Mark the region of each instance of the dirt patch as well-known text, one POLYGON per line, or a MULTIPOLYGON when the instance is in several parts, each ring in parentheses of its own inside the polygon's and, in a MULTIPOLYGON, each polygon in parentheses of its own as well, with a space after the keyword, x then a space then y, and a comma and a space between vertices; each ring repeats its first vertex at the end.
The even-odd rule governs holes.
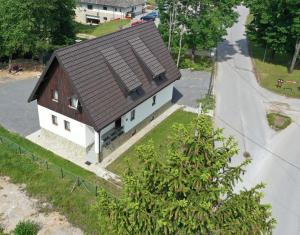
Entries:
POLYGON ((4 229, 4 232, 7 233, 11 232, 20 221, 27 220, 31 220, 39 224, 41 229, 38 234, 41 235, 58 234, 62 234, 83 235, 83 232, 79 229, 71 225, 67 220, 65 216, 63 216, 57 212, 42 213, 43 207, 48 208, 51 206, 47 203, 40 203, 37 199, 31 198, 26 195, 25 185, 17 185, 10 183, 8 177, 0 177, 0 223, 4 229))
POLYGON ((0 81, 4 82, 7 81, 13 80, 26 79, 36 77, 38 78, 41 74, 41 71, 23 71, 16 73, 11 73, 11 74, 6 70, 0 70, 0 81))

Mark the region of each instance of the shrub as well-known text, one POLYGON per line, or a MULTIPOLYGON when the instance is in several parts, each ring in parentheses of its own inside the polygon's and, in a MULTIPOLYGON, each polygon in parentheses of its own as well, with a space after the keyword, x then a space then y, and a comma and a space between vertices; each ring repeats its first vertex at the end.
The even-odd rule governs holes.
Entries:
POLYGON ((33 221, 27 220, 26 221, 22 221, 18 223, 14 231, 14 234, 17 235, 36 235, 38 233, 39 229, 39 225, 33 221))

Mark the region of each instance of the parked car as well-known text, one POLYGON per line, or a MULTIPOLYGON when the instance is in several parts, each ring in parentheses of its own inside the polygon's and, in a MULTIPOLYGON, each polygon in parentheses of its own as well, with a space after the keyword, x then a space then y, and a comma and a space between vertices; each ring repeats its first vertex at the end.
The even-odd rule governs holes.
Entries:
POLYGON ((159 16, 158 12, 154 11, 153 11, 148 14, 146 15, 152 15, 150 16, 158 17, 159 16))
POLYGON ((146 15, 140 18, 142 21, 147 21, 145 22, 151 21, 155 21, 155 19, 156 17, 152 15, 148 15, 150 14, 146 15))

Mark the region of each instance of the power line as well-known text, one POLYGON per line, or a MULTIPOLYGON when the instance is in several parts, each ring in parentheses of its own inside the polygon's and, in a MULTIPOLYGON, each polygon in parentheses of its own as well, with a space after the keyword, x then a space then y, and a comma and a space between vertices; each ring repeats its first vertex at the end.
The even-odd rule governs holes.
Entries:
POLYGON ((225 124, 233 130, 238 133, 242 136, 247 139, 254 144, 268 152, 272 155, 276 157, 287 164, 295 168, 300 171, 300 167, 289 161, 285 159, 281 156, 279 154, 275 153, 262 145, 250 137, 246 135, 234 127, 226 121, 215 114, 216 117, 225 124))

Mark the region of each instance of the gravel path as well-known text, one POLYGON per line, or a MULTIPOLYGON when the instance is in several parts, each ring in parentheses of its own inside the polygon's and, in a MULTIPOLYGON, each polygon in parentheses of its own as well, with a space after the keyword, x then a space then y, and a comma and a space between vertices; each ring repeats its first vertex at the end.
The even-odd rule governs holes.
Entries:
POLYGON ((32 220, 38 223, 41 229, 38 233, 40 235, 57 235, 55 234, 64 235, 83 235, 83 233, 80 229, 76 228, 69 223, 65 217, 56 212, 51 212, 46 214, 39 211, 51 207, 48 203, 41 203, 36 199, 31 198, 26 195, 25 185, 17 185, 10 183, 8 177, 0 177, 0 223, 4 230, 5 233, 10 233, 20 221, 25 220, 32 220))

